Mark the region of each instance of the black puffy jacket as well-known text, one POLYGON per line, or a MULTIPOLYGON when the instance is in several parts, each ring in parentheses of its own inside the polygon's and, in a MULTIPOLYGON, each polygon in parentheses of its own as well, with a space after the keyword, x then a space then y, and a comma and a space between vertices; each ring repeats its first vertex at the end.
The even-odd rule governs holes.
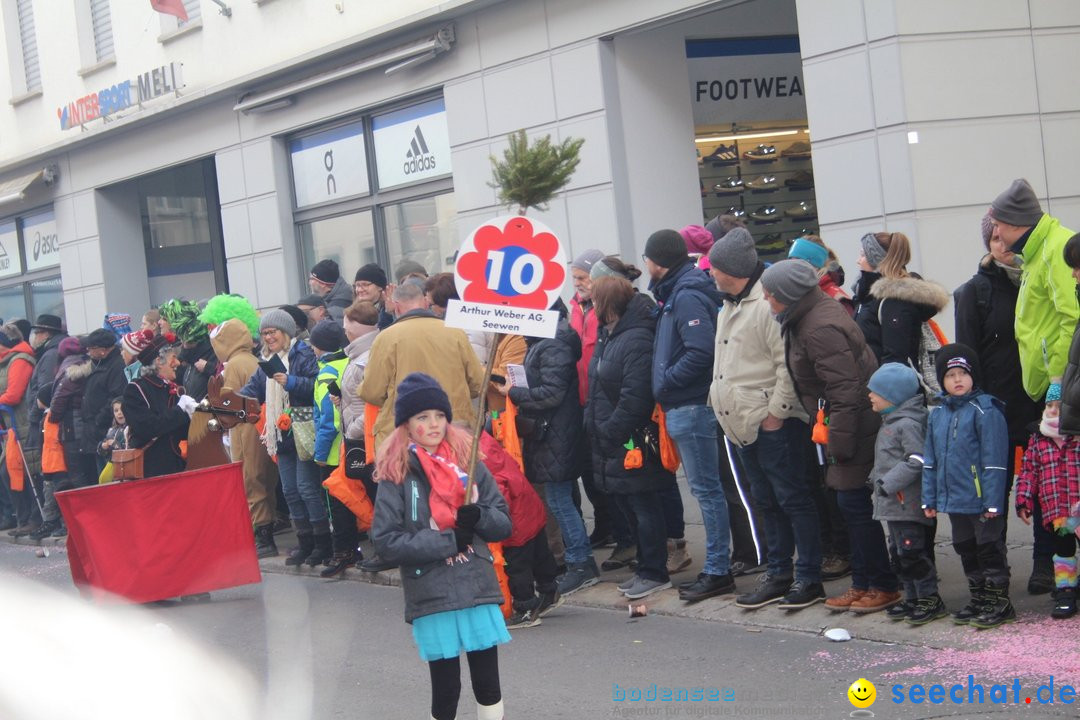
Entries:
POLYGON ((887 278, 875 273, 864 271, 855 287, 853 297, 856 307, 855 320, 879 364, 894 362, 919 367, 919 346, 922 335, 922 324, 931 319, 947 305, 949 298, 947 291, 939 285, 923 279, 914 274, 901 278, 887 278))
POLYGON ((576 364, 582 353, 581 339, 565 319, 560 319, 555 338, 526 338, 528 348, 524 363, 529 388, 512 387, 508 395, 517 407, 524 424, 531 424, 536 428, 531 434, 522 436, 523 452, 526 475, 532 483, 567 482, 577 478, 577 460, 582 432, 582 410, 579 402, 576 364))
MULTIPOLYGON (((118 346, 114 346, 104 358, 98 361, 92 361, 92 369, 84 385, 82 405, 83 430, 79 451, 88 454, 96 454, 97 447, 104 439, 113 421, 112 400, 122 395, 128 383, 124 373, 125 365, 118 346)), ((129 425, 133 422, 128 418, 129 425)))
POLYGON ((642 447, 642 430, 649 429, 658 437, 655 425, 651 419, 655 404, 650 384, 655 326, 655 306, 646 296, 636 295, 612 330, 601 328, 589 369, 589 389, 584 417, 586 430, 592 444, 591 451, 595 483, 607 493, 627 494, 659 490, 674 481, 674 475, 663 468, 657 455, 642 448, 643 467, 628 470, 623 463, 628 449, 624 446, 631 438, 637 447, 642 447))

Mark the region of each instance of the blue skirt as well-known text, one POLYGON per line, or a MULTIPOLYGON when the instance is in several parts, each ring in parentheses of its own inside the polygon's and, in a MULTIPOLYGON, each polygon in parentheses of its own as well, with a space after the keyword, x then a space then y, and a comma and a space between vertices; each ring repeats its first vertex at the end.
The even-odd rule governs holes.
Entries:
POLYGON ((493 604, 483 604, 471 608, 437 613, 416 618, 412 623, 413 636, 422 660, 426 662, 459 657, 461 651, 470 652, 485 649, 511 641, 500 607, 493 604))

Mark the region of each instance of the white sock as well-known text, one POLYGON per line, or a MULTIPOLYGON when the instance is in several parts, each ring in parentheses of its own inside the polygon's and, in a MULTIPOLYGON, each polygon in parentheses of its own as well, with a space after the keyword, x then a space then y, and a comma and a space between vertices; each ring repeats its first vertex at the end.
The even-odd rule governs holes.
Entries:
POLYGON ((492 705, 486 706, 477 704, 477 716, 478 720, 503 720, 504 714, 504 710, 503 701, 501 700, 492 705))

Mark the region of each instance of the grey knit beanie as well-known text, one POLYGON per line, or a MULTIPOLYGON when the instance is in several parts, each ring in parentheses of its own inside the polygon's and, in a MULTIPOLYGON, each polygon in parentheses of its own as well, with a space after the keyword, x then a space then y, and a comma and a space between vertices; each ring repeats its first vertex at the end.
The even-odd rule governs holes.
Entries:
POLYGON ((987 250, 989 250, 989 244, 993 234, 992 217, 991 212, 988 211, 982 218, 980 227, 982 239, 987 250))
POLYGON ((283 310, 275 308, 264 312, 261 316, 259 328, 261 332, 271 328, 280 330, 286 334, 291 338, 296 336, 297 332, 297 327, 296 323, 290 314, 283 310))
POLYGON ((714 243, 708 254, 709 263, 711 267, 735 278, 749 278, 757 267, 758 257, 753 238, 749 231, 744 228, 735 227, 714 243))
POLYGON ((800 259, 787 259, 777 262, 765 269, 761 277, 761 282, 764 288, 779 302, 785 306, 789 306, 798 301, 819 284, 819 279, 815 268, 809 263, 800 259))
POLYGON ((590 273, 594 265, 606 256, 600 249, 588 249, 580 254, 570 263, 571 268, 580 270, 586 273, 590 273))
POLYGON ((887 250, 879 243, 874 233, 868 233, 861 237, 860 241, 864 256, 867 262, 875 271, 887 254, 887 250))
POLYGON ((1019 227, 1030 227, 1038 224, 1043 214, 1042 208, 1034 191, 1026 179, 1015 179, 1007 190, 1001 193, 993 202, 991 206, 991 214, 994 219, 1007 224, 1019 227))

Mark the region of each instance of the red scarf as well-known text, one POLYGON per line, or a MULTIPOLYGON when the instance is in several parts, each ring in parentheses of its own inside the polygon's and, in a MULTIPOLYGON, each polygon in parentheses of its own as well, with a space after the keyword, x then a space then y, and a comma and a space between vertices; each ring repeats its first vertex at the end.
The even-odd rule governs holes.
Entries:
POLYGON ((447 458, 452 457, 452 449, 444 439, 433 454, 416 445, 410 447, 415 453, 428 480, 431 490, 429 500, 429 506, 432 519, 439 530, 446 530, 455 527, 457 509, 464 503, 464 492, 467 475, 455 464, 447 458))

